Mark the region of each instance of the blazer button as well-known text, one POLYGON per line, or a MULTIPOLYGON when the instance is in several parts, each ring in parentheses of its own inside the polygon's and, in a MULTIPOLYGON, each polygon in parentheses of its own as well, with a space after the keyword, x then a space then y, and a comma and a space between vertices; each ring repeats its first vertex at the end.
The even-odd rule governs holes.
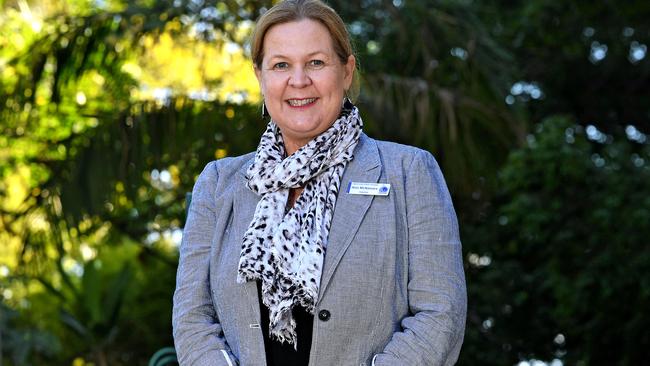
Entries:
POLYGON ((320 310, 318 314, 318 318, 322 321, 327 321, 330 319, 331 313, 327 310, 323 310, 320 310))

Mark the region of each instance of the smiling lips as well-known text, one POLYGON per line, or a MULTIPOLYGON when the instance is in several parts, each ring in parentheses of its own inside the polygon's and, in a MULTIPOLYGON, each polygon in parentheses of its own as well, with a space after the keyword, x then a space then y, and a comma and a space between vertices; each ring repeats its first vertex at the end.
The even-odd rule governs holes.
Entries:
POLYGON ((318 98, 306 98, 304 99, 289 99, 287 100, 288 104, 292 107, 302 107, 313 104, 316 100, 318 98))

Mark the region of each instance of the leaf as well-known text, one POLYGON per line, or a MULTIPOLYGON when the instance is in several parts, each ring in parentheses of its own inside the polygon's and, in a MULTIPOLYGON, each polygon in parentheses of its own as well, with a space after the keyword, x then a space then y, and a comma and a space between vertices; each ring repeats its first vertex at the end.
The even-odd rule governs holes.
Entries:
POLYGON ((133 272, 129 263, 125 263, 116 278, 111 283, 106 294, 104 301, 105 317, 107 325, 113 327, 117 325, 120 312, 124 298, 129 289, 129 285, 133 276, 133 272))
POLYGON ((101 301, 103 286, 101 276, 96 267, 96 262, 93 260, 88 262, 84 266, 84 270, 82 278, 82 284, 80 296, 81 302, 79 305, 83 311, 82 315, 88 327, 92 329, 96 325, 102 323, 104 319, 103 313, 103 309, 101 305, 101 301))
POLYGON ((60 315, 61 321, 67 326, 71 329, 79 336, 83 338, 90 337, 92 336, 88 330, 81 321, 80 321, 70 313, 64 310, 61 310, 60 315))

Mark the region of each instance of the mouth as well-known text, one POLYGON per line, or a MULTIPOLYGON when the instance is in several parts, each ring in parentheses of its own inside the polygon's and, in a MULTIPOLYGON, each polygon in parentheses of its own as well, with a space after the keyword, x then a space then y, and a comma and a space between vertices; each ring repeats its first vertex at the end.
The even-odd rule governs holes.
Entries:
POLYGON ((316 98, 306 98, 302 99, 288 99, 287 102, 291 107, 305 107, 313 104, 318 99, 316 98))

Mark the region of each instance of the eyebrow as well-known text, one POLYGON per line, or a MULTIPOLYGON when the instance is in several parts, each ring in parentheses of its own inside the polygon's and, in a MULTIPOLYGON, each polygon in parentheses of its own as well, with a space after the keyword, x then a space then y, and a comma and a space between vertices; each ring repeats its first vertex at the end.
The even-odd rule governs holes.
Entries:
MULTIPOLYGON (((281 58, 286 59, 290 57, 280 54, 272 54, 274 55, 269 55, 269 59, 277 58, 281 58)), ((315 55, 320 54, 327 55, 326 52, 322 51, 314 51, 316 52, 312 52, 306 55, 307 57, 311 57, 315 55)))

